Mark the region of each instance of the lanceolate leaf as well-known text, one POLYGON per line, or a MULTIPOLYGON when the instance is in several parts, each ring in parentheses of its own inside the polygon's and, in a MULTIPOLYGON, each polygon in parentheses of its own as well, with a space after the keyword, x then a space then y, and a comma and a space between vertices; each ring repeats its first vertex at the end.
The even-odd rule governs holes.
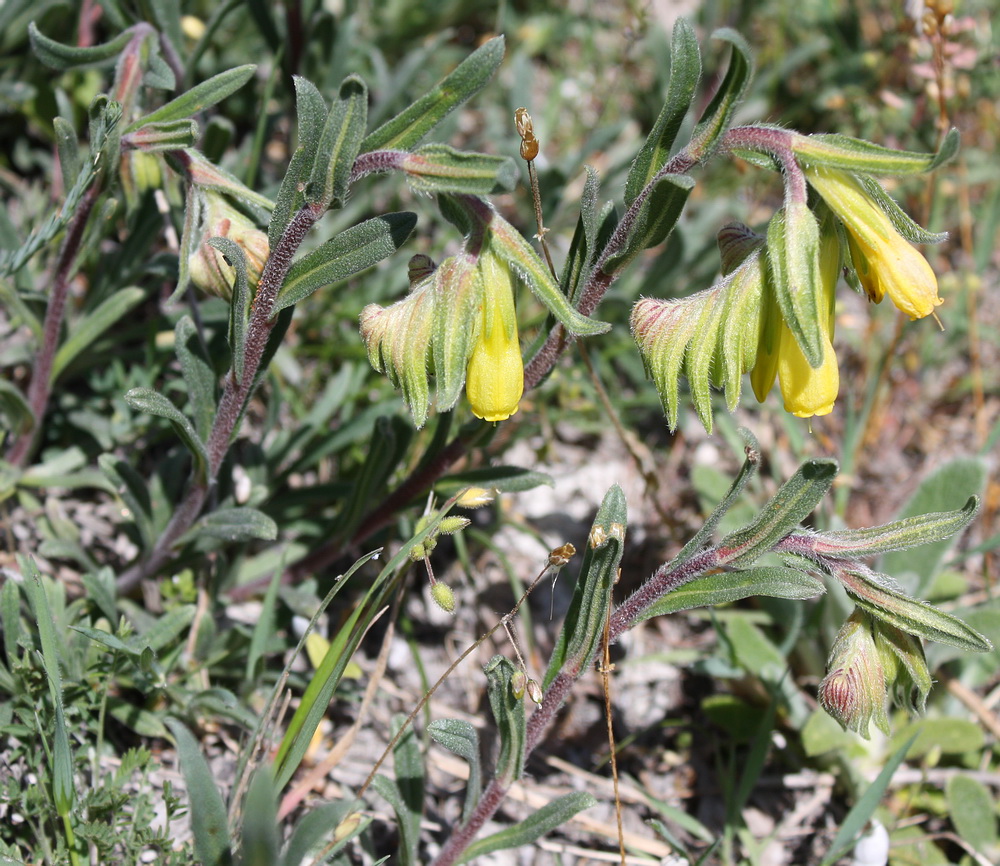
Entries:
POLYGON ((600 185, 598 174, 590 165, 584 167, 587 175, 580 203, 580 214, 560 281, 563 294, 575 303, 581 289, 584 276, 589 270, 595 254, 598 225, 597 198, 600 185))
POLYGON ((141 302, 146 297, 146 291, 136 287, 126 287, 116 292, 105 300, 81 321, 77 323, 70 329, 68 338, 60 347, 53 362, 51 377, 53 382, 78 355, 90 346, 103 333, 141 302))
POLYGON ((184 316, 179 319, 175 329, 175 351, 180 362, 182 373, 187 389, 191 410, 197 432, 205 440, 209 435, 214 422, 216 405, 216 377, 191 317, 184 316))
POLYGON ((544 686, 548 687, 564 668, 571 675, 584 670, 590 663, 602 639, 604 625, 611 602, 611 593, 623 551, 627 519, 627 508, 624 493, 618 485, 613 485, 606 494, 592 526, 578 581, 575 586, 573 597, 544 678, 544 686))
POLYGON ((730 63, 725 77, 718 90, 693 131, 688 149, 694 158, 702 162, 709 156, 729 127, 734 113, 751 79, 753 70, 750 49, 743 37, 734 30, 724 28, 713 32, 713 38, 729 42, 732 47, 730 63))
POLYGON ((469 766, 469 775, 463 812, 463 821, 467 818, 477 803, 482 789, 479 743, 477 729, 468 721, 456 719, 442 719, 433 721, 427 728, 429 734, 439 744, 466 760, 469 766))
POLYGON ((825 315, 819 264, 819 230, 817 221, 805 203, 792 203, 770 219, 767 235, 767 255, 770 268, 771 281, 782 315, 800 348, 812 367, 817 368, 823 363, 824 341, 819 318, 825 315))
POLYGON ((273 540, 277 537, 277 526, 273 519, 256 509, 247 507, 220 508, 208 514, 192 527, 186 535, 182 537, 182 542, 192 540, 200 536, 205 536, 233 542, 249 541, 254 539, 273 540))
POLYGON ((245 85, 253 75, 257 67, 253 63, 232 68, 196 85, 160 108, 140 118, 126 128, 125 133, 134 131, 153 123, 159 123, 187 118, 221 101, 245 85))
POLYGON ((102 63, 114 59, 135 35, 132 29, 124 31, 109 42, 87 47, 68 46, 44 36, 33 22, 27 27, 33 50, 42 62, 55 69, 66 69, 71 67, 102 63))
POLYGON ((307 197, 310 202, 324 206, 341 207, 346 197, 351 169, 360 147, 367 123, 368 94, 366 85, 360 77, 351 75, 341 85, 338 97, 330 111, 323 131, 319 140, 308 186, 307 197))
POLYGON ((237 382, 243 382, 246 338, 250 301, 250 292, 248 281, 246 257, 242 248, 230 238, 214 237, 208 240, 209 244, 223 254, 227 262, 234 270, 235 276, 230 307, 229 340, 234 374, 237 382))
POLYGON ((484 838, 468 847, 458 862, 463 863, 469 862, 480 856, 496 851, 512 848, 533 843, 541 836, 565 823, 579 812, 597 804, 597 800, 588 792, 579 791, 568 794, 548 803, 524 819, 505 829, 484 838))
POLYGON ((275 302, 272 315, 304 299, 321 287, 342 281, 370 267, 395 252, 408 237, 416 222, 416 215, 408 212, 387 214, 367 220, 341 233, 293 264, 275 302))
POLYGON ((953 128, 945 138, 938 152, 929 154, 896 150, 866 141, 839 134, 819 134, 807 136, 796 135, 792 139, 792 148, 802 161, 808 164, 846 170, 857 173, 880 175, 906 175, 931 171, 953 158, 958 151, 960 140, 959 132, 953 128))
POLYGON ((882 185, 869 176, 860 174, 857 179, 868 193, 888 215, 897 231, 905 238, 912 243, 917 244, 941 243, 948 238, 948 232, 936 233, 928 231, 916 223, 886 192, 882 185))
POLYGON ((793 599, 803 599, 812 598, 825 592, 823 582, 797 569, 782 567, 761 567, 732 572, 724 572, 697 579, 667 594, 645 611, 635 622, 659 615, 681 611, 703 606, 724 604, 752 596, 764 596, 793 599))
POLYGON ((857 605, 873 616, 883 620, 905 632, 969 651, 989 652, 993 645, 983 636, 960 620, 928 604, 911 598, 875 580, 859 568, 839 571, 836 575, 857 605))
POLYGON ((517 182, 518 174, 516 165, 511 158, 457 150, 445 144, 431 144, 420 148, 402 159, 401 166, 411 187, 418 191, 432 193, 454 193, 474 195, 487 195, 513 189, 517 182))
POLYGON ((625 188, 625 205, 630 206, 643 188, 652 180, 667 161, 684 117, 689 109, 701 74, 701 61, 696 34, 687 19, 679 18, 674 26, 670 56, 670 79, 665 103, 653 128, 630 169, 625 188))
POLYGON ((748 525, 726 536, 718 545, 720 563, 734 567, 749 566, 760 556, 769 550, 780 540, 789 534, 809 515, 831 486, 838 470, 836 461, 829 459, 813 459, 805 462, 764 507, 756 519, 748 525))
POLYGON ((501 35, 490 40, 474 52, 432 90, 409 107, 367 136, 360 147, 362 152, 384 149, 408 150, 418 143, 449 114, 481 90, 490 80, 503 59, 504 51, 504 40, 501 35))
POLYGON ((979 509, 979 498, 972 495, 961 510, 917 515, 877 527, 825 532, 813 539, 814 550, 824 556, 842 559, 857 559, 895 551, 900 551, 930 543, 946 541, 970 524, 979 509))
POLYGON ((125 400, 132 407, 140 411, 165 418, 170 421, 173 427, 194 457, 199 474, 203 479, 207 474, 208 460, 204 445, 190 421, 168 398, 148 388, 135 388, 126 393, 125 400))
POLYGON ((226 810, 212 773, 201 752, 198 742, 182 723, 174 719, 167 719, 167 724, 175 740, 190 804, 189 812, 198 861, 206 866, 228 866, 232 861, 228 830, 226 810))
POLYGON ((508 786, 522 776, 526 753, 524 693, 515 694, 512 683, 512 677, 518 671, 513 662, 503 656, 495 655, 484 669, 487 679, 487 693, 496 724, 500 741, 500 750, 496 761, 495 776, 503 785, 508 786))
POLYGON ((135 524, 145 549, 150 548, 155 540, 154 536, 149 491, 144 481, 128 464, 111 454, 103 454, 98 457, 98 465, 113 486, 135 524))

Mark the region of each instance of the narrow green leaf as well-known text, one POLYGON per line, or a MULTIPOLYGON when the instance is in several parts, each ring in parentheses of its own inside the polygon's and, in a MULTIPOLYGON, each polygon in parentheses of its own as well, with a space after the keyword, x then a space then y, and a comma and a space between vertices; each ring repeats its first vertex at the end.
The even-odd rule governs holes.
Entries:
POLYGON ((214 422, 216 407, 216 377, 210 361, 206 354, 206 349, 191 318, 185 315, 179 319, 175 328, 175 351, 179 360, 190 403, 190 409, 198 435, 205 441, 209 435, 214 422))
POLYGON ((153 739, 169 739, 170 733, 159 715, 114 695, 108 697, 107 703, 108 713, 120 723, 141 736, 153 739))
POLYGON ((305 194, 314 165, 317 149, 328 115, 326 103, 316 87, 308 80, 296 75, 293 79, 296 92, 296 106, 298 143, 278 191, 273 212, 268 228, 268 235, 271 248, 276 246, 292 217, 301 207, 305 201, 305 194))
POLYGON ((660 615, 706 606, 724 604, 754 596, 796 599, 814 598, 826 591, 823 582, 797 569, 782 567, 760 567, 711 575, 694 580, 669 593, 644 612, 637 622, 660 615))
POLYGON ((504 53, 504 37, 498 36, 488 41, 469 56, 450 74, 425 95, 366 137, 361 146, 362 152, 384 149, 408 150, 413 147, 447 116, 481 90, 490 80, 502 61, 504 53))
POLYGON ((805 136, 792 136, 792 149, 803 162, 812 165, 829 167, 864 174, 887 175, 907 175, 931 171, 953 158, 959 149, 960 135, 956 129, 951 129, 947 135, 937 153, 922 153, 897 150, 863 140, 840 134, 820 134, 805 136))
POLYGON ((85 636, 107 648, 116 652, 120 652, 131 658, 138 660, 141 653, 128 645, 115 635, 108 632, 97 629, 81 626, 71 625, 70 628, 76 632, 85 636))
POLYGON ((947 232, 936 233, 928 231, 916 223, 895 201, 886 191, 879 182, 866 175, 858 175, 857 179, 864 188, 867 193, 889 217, 894 227, 905 239, 914 244, 934 244, 944 242, 949 236, 947 232))
POLYGON ((124 132, 132 132, 153 123, 160 123, 187 118, 221 101, 244 86, 252 77, 257 68, 255 64, 245 64, 222 72, 194 86, 158 109, 140 118, 128 126, 124 132))
POLYGON ((28 34, 35 54, 46 65, 59 70, 80 66, 103 63, 116 57, 135 35, 133 29, 125 30, 109 42, 86 47, 81 47, 65 45, 43 35, 38 29, 35 23, 31 22, 28 27, 28 34))
POLYGON ((140 303, 146 296, 146 290, 133 286, 121 289, 106 299, 91 312, 69 330, 69 336, 59 349, 53 361, 51 381, 55 381, 73 360, 92 344, 106 331, 140 303))
POLYGON ((812 368, 818 368, 823 362, 825 342, 819 319, 825 315, 822 283, 819 268, 819 227, 816 219, 805 204, 792 203, 774 215, 768 225, 766 248, 772 286, 784 319, 812 368))
POLYGON ((979 498, 973 495, 960 510, 916 515, 881 526, 875 527, 825 532, 810 539, 814 543, 816 552, 828 557, 843 559, 858 559, 885 553, 905 550, 930 543, 946 541, 961 531, 971 523, 979 510, 979 498))
POLYGON ((7 419, 6 429, 8 436, 31 430, 35 422, 34 414, 25 397, 19 389, 6 379, 0 379, 0 415, 7 419))
POLYGON ((553 651, 543 684, 546 689, 564 668, 571 675, 583 671, 590 663, 603 637, 604 624, 610 607, 612 590, 623 552, 627 518, 627 508, 624 493, 618 485, 614 485, 607 492, 594 520, 572 600, 553 651))
MULTIPOLYGON (((397 815, 402 836, 401 855, 402 866, 417 866, 420 862, 418 854, 421 821, 424 805, 424 767, 419 743, 414 730, 411 725, 399 738, 393 750, 393 769, 403 811, 397 815)), ((406 716, 399 714, 393 720, 392 728, 394 736, 407 722, 406 716)))
MULTIPOLYGON (((436 530, 442 518, 448 514, 448 508, 442 508, 435 519, 400 548, 383 568, 363 599, 337 631, 325 656, 310 681, 299 705, 288 725, 275 758, 276 784, 280 790, 292 777, 299 765, 339 683, 344 671, 361 639, 386 599, 388 591, 395 585, 392 579, 409 560, 410 551, 436 530)), ((350 571, 338 581, 333 592, 347 583, 347 577, 380 552, 377 551, 357 561, 350 571)), ((305 639, 304 634, 296 654, 300 651, 305 639)))
POLYGON ((769 550, 780 540, 789 534, 810 514, 829 489, 838 471, 837 462, 831 459, 813 459, 803 463, 796 472, 764 507, 756 519, 746 526, 725 537, 718 545, 719 564, 734 567, 748 567, 760 556, 769 550))
MULTIPOLYGON (((510 267, 525 283, 541 302, 571 334, 589 336, 603 333, 610 329, 610 325, 587 317, 571 306, 546 266, 525 238, 509 223, 493 211, 489 223, 489 249, 510 267)), ((443 196, 438 200, 446 201, 448 196, 443 196)))
POLYGON ((561 286, 562 293, 573 302, 577 300, 585 277, 596 255, 596 242, 598 227, 597 202, 600 185, 598 173, 593 167, 585 165, 586 179, 580 202, 580 214, 562 273, 561 286))
POLYGON ((370 267, 395 252, 406 240, 416 223, 416 215, 408 212, 387 214, 367 220, 342 232, 293 264, 279 293, 272 310, 272 316, 304 299, 323 286, 340 282, 370 267))
POLYGON ((449 193, 473 195, 489 195, 513 189, 518 181, 518 170, 513 158, 461 151, 444 144, 430 144, 408 154, 402 159, 400 167, 406 174, 409 185, 416 191, 431 193, 449 193))
POLYGON ((12 580, 6 580, 0 588, 0 626, 2 626, 4 649, 8 667, 13 668, 16 663, 20 661, 20 652, 18 644, 18 639, 22 632, 20 616, 20 592, 17 584, 12 580))
POLYGON ((857 569, 843 569, 836 574, 858 606, 873 616, 885 621, 905 632, 973 652, 989 652, 993 647, 989 640, 961 620, 926 603, 912 598, 886 585, 888 581, 875 582, 878 576, 857 569))
POLYGON ((252 776, 243 806, 240 839, 240 866, 275 866, 278 862, 280 842, 277 812, 277 800, 278 794, 273 781, 273 768, 269 765, 259 766, 252 776))
POLYGON ((469 775, 462 815, 463 821, 467 819, 478 802, 482 789, 482 774, 480 762, 480 752, 478 732, 472 724, 464 720, 454 719, 443 719, 431 722, 427 729, 430 736, 438 743, 465 760, 469 766, 469 775))
POLYGON ((367 121, 368 93, 366 85, 360 77, 351 75, 341 85, 338 97, 329 112, 324 129, 318 143, 307 191, 307 201, 326 207, 341 207, 346 199, 351 170, 365 132, 367 121))
POLYGON ((269 643, 276 633, 276 610, 278 591, 280 587, 283 566, 275 569, 261 605, 260 613, 254 626, 249 647, 247 651, 245 678, 248 683, 254 683, 258 675, 258 668, 263 659, 269 643))
POLYGON ((54 738, 51 756, 52 764, 52 798, 58 814, 62 817, 67 816, 74 805, 76 789, 73 777, 73 756, 70 748, 63 705, 59 647, 55 634, 55 618, 50 607, 47 590, 37 566, 31 557, 18 555, 17 560, 24 577, 24 587, 34 614, 42 651, 42 659, 55 711, 54 738))
POLYGON ((667 237, 676 225, 695 181, 689 175, 662 174, 653 180, 647 198, 634 202, 630 210, 635 209, 636 213, 622 248, 613 252, 602 264, 604 274, 613 274, 624 268, 645 249, 658 245, 667 237))
POLYGON ((916 738, 915 734, 890 757, 883 769, 850 810, 829 848, 821 866, 833 866, 855 841, 874 814, 896 770, 903 762, 910 747, 916 738))
POLYGON ((205 447, 190 421, 168 398, 148 388, 135 388, 126 393, 125 400, 133 409, 168 419, 194 458, 200 476, 204 479, 207 475, 208 459, 205 447))
POLYGON ((487 679, 487 693, 490 705, 497 727, 500 744, 494 775, 505 787, 521 778, 526 755, 524 691, 516 695, 511 680, 518 669, 509 659, 496 654, 484 668, 487 679))
POLYGON ((61 175, 64 179, 75 178, 79 175, 82 165, 79 144, 76 131, 67 120, 60 116, 55 116, 53 120, 53 129, 55 134, 61 175))
POLYGON ((229 340, 234 376, 239 384, 243 382, 246 348, 246 340, 251 294, 248 282, 246 257, 242 248, 230 238, 214 237, 207 240, 209 244, 223 254, 227 262, 234 269, 235 275, 232 298, 230 303, 229 340))
POLYGON ((523 492, 543 485, 554 486, 554 481, 552 476, 542 472, 506 465, 498 465, 470 470, 445 476, 434 487, 440 495, 450 496, 467 487, 478 487, 495 489, 501 492, 523 492))
POLYGON ((670 78, 665 102, 653 128, 639 152, 629 172, 625 188, 625 205, 630 206, 645 186, 652 181, 668 159, 678 132, 685 116, 691 105, 701 74, 701 60, 696 34, 686 18, 679 18, 674 26, 670 54, 670 78))
POLYGON ((736 109, 742 99, 752 77, 753 68, 750 48, 743 37, 732 29, 724 28, 715 31, 712 35, 714 39, 729 42, 733 50, 725 77, 692 133, 688 149, 696 160, 703 162, 714 150, 731 123, 736 109))
POLYGON ((523 820, 505 829, 479 840, 468 847, 458 862, 465 863, 488 853, 534 843, 539 837, 564 824, 581 811, 596 805, 597 801, 591 793, 579 791, 570 793, 548 803, 523 820))
POLYGON ((154 542, 153 526, 149 491, 144 480, 128 464, 111 454, 103 454, 98 457, 99 467, 111 484, 115 492, 125 506, 139 533, 144 549, 149 549, 154 542))
POLYGON ((186 149, 195 146, 199 132, 198 124, 190 119, 180 119, 176 120, 147 123, 130 133, 123 135, 124 145, 149 153, 186 149))
POLYGON ((233 542, 243 542, 257 539, 266 540, 273 540, 277 538, 277 525, 273 519, 256 509, 248 507, 234 507, 218 509, 204 516, 180 539, 179 543, 183 544, 202 536, 233 542))
MULTIPOLYGON (((281 866, 301 866, 310 852, 314 853, 321 841, 327 836, 331 836, 343 821, 358 810, 360 801, 342 800, 313 807, 298 821, 289 839, 282 858, 279 862, 281 866)), ((356 827, 326 853, 327 862, 372 822, 371 816, 363 816, 356 827)))
POLYGON ((166 723, 175 740, 190 804, 189 812, 197 857, 202 866, 225 866, 232 862, 232 858, 225 805, 215 783, 212 772, 202 754, 197 740, 180 721, 168 717, 166 723))

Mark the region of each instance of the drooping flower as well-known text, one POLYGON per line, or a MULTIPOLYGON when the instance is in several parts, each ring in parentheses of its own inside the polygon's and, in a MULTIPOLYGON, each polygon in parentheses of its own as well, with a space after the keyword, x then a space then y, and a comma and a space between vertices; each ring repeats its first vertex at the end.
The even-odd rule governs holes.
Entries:
POLYGON ((939 297, 936 276, 925 258, 899 233, 890 217, 854 175, 837 169, 804 166, 806 178, 844 225, 847 231, 851 257, 859 279, 871 301, 879 303, 887 293, 894 305, 913 319, 922 318, 932 313, 935 307, 943 303, 939 297))
POLYGON ((227 263, 223 254, 208 243, 209 239, 219 237, 230 239, 241 248, 245 257, 248 284, 252 289, 258 283, 270 251, 267 234, 256 226, 251 220, 238 210, 224 196, 211 192, 205 192, 205 213, 201 241, 188 260, 190 279, 199 288, 207 293, 223 298, 227 302, 231 300, 236 277, 234 268, 227 263))
POLYGON ((466 392, 474 414, 481 419, 491 422, 506 420, 517 411, 523 391, 523 368, 514 303, 512 278, 506 265, 491 255, 485 255, 481 262, 483 289, 480 305, 481 316, 466 374, 466 392))

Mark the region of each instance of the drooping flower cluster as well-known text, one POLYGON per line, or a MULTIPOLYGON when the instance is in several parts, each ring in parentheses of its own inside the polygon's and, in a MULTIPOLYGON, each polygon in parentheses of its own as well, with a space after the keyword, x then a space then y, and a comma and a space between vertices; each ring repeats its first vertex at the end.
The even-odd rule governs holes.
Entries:
POLYGON ((911 221, 867 172, 904 174, 933 168, 941 157, 892 151, 842 136, 803 136, 774 128, 740 129, 740 146, 778 159, 786 178, 786 205, 771 219, 765 239, 744 226, 727 226, 719 235, 723 277, 711 289, 680 299, 642 298, 633 309, 630 325, 647 369, 657 387, 672 430, 679 420, 679 375, 685 374, 699 418, 710 432, 712 428, 711 384, 724 389, 730 411, 739 403, 742 375, 749 373, 756 398, 762 402, 777 379, 787 411, 803 419, 832 412, 839 390, 839 371, 833 343, 836 285, 842 272, 876 304, 886 296, 913 320, 933 314, 940 301, 935 273, 913 243, 938 242, 947 236, 928 233, 911 221))
POLYGON ((373 368, 384 373, 400 391, 417 427, 424 425, 431 405, 431 376, 433 380, 433 403, 438 412, 452 409, 461 395, 463 384, 474 416, 489 422, 505 421, 517 412, 523 391, 524 375, 514 299, 515 273, 572 334, 594 334, 608 329, 574 310, 526 240, 481 199, 456 195, 454 215, 469 233, 464 249, 436 266, 426 255, 413 256, 409 269, 410 291, 405 298, 387 307, 371 303, 361 312, 360 329, 373 368))

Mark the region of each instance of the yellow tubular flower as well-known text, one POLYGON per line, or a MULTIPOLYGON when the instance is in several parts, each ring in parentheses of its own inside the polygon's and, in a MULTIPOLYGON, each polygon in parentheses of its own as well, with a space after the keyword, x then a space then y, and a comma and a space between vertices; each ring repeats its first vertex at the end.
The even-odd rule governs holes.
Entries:
POLYGON ((467 369, 466 391, 474 415, 489 422, 504 421, 517 412, 519 401, 523 392, 523 366, 517 328, 511 275, 506 265, 487 253, 481 260, 483 277, 482 316, 467 369))
POLYGON ((938 295, 936 277, 926 259, 897 231, 890 218, 869 195, 862 185, 849 173, 832 169, 806 167, 805 172, 808 180, 847 229, 859 278, 870 299, 877 303, 887 293, 895 306, 914 320, 927 316, 942 302, 938 295))
POLYGON ((827 309, 820 311, 820 328, 823 338, 823 360, 819 368, 811 367, 786 323, 782 320, 777 364, 779 382, 786 411, 800 418, 826 415, 832 411, 839 389, 839 369, 832 341, 835 316, 835 292, 840 266, 840 252, 834 231, 826 231, 822 237, 820 252, 820 278, 827 309))

